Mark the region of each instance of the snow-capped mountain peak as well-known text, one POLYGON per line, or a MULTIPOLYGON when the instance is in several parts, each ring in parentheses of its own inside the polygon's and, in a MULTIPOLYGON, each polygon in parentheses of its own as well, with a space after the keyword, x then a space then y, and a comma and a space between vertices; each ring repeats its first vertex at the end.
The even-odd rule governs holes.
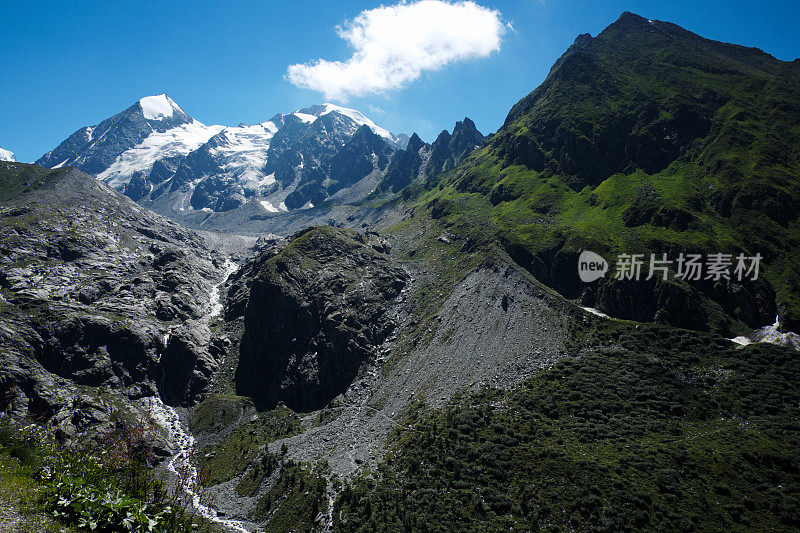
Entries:
POLYGON ((14 161, 16 161, 14 153, 8 150, 1 148, 0 149, 0 161, 16 162, 14 161))
POLYGON ((387 130, 379 126, 359 111, 352 109, 346 108, 329 103, 322 104, 325 108, 324 115, 335 111, 348 117, 355 121, 359 126, 366 125, 376 134, 389 140, 394 141, 396 137, 387 130))
POLYGON ((366 125, 376 134, 395 143, 397 138, 387 130, 379 126, 373 121, 357 110, 343 107, 330 103, 325 103, 320 105, 316 105, 296 111, 292 114, 305 123, 312 123, 322 116, 335 112, 345 116, 351 119, 359 126, 366 125))

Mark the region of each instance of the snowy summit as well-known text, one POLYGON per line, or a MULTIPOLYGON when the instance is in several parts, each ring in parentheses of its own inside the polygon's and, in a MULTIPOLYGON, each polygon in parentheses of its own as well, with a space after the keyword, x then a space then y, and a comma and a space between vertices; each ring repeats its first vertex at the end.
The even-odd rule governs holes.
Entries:
POLYGON ((183 111, 180 107, 164 93, 158 95, 145 97, 139 100, 139 104, 141 107, 145 118, 151 120, 162 120, 173 115, 174 110, 183 111))
POLYGON ((14 153, 8 150, 1 148, 0 149, 0 161, 5 161, 14 162, 16 161, 14 153))

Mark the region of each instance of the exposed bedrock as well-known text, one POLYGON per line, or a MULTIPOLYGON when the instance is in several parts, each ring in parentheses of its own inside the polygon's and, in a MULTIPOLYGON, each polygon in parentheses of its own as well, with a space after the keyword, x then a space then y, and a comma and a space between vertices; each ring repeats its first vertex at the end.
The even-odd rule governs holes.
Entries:
POLYGON ((262 263, 252 282, 249 298, 244 314, 245 327, 236 377, 238 391, 253 398, 260 407, 273 407, 281 401, 294 410, 311 410, 325 406, 329 401, 346 390, 355 378, 361 365, 374 357, 377 348, 392 332, 396 325, 389 312, 392 303, 407 283, 408 275, 385 254, 381 243, 372 243, 356 232, 328 227, 318 227, 296 234, 281 251, 262 263))

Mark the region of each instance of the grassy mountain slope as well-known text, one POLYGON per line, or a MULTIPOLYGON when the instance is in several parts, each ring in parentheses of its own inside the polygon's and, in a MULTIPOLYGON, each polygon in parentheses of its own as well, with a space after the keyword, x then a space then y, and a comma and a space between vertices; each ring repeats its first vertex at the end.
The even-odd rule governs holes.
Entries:
POLYGON ((55 178, 64 173, 68 169, 62 169, 53 171, 33 165, 20 164, 9 162, 0 162, 0 201, 8 200, 36 188, 41 185, 55 178))
POLYGON ((584 295, 584 301, 617 316, 642 320, 659 320, 681 326, 729 333, 774 322, 775 313, 780 312, 782 325, 800 332, 800 178, 800 61, 782 62, 756 49, 709 41, 669 23, 649 21, 628 12, 596 37, 580 36, 554 66, 543 84, 513 107, 502 129, 454 171, 430 181, 419 197, 417 216, 438 218, 455 232, 502 243, 508 252, 538 278, 568 297, 581 297, 586 287, 577 278, 577 254, 588 248, 613 260, 618 253, 668 253, 674 258, 681 252, 763 254, 767 266, 760 282, 740 284, 703 281, 689 285, 678 280, 634 284, 601 280, 584 295))
POLYGON ((391 452, 374 476, 365 476, 347 486, 336 505, 338 531, 531 531, 540 530, 619 531, 642 530, 791 530, 800 526, 797 492, 800 487, 800 465, 792 450, 798 447, 798 362, 793 349, 762 345, 735 350, 729 342, 716 336, 658 326, 641 327, 607 322, 580 341, 586 347, 512 391, 492 391, 452 401, 447 407, 432 412, 410 409, 407 414, 408 429, 398 432, 390 443, 391 452))

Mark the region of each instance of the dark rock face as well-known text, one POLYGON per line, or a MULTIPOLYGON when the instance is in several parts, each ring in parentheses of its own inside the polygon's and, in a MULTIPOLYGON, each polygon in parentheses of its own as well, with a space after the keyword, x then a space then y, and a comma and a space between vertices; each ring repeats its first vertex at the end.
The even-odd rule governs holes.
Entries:
POLYGON ((353 136, 337 154, 332 158, 329 164, 328 177, 331 181, 327 187, 328 192, 332 194, 343 188, 348 187, 359 181, 375 170, 385 170, 394 149, 379 136, 374 133, 367 125, 360 127, 353 136))
POLYGON ((361 235, 348 230, 320 227, 298 233, 276 254, 271 250, 266 251, 267 259, 255 259, 260 265, 252 283, 244 316, 245 328, 236 376, 238 393, 252 397, 261 407, 272 407, 281 402, 296 410, 311 410, 323 407, 336 396, 344 392, 356 376, 362 364, 374 356, 375 350, 391 333, 395 326, 389 311, 393 299, 399 295, 407 282, 408 275, 361 235))
POLYGON ((380 190, 395 193, 420 180, 427 180, 429 184, 435 183, 435 178, 440 174, 453 169, 470 153, 483 144, 485 138, 477 129, 471 119, 465 117, 464 121, 457 121, 452 134, 446 130, 442 131, 431 146, 423 142, 415 132, 408 141, 405 148, 394 155, 378 188, 380 190))
POLYGON ((119 389, 147 383, 152 363, 158 351, 158 340, 157 332, 143 328, 130 327, 118 322, 87 314, 71 313, 61 309, 50 308, 32 321, 32 327, 38 333, 40 346, 35 352, 35 357, 47 371, 68 379, 76 384, 94 386, 104 385, 119 389))
POLYGON ((731 332, 730 319, 720 313, 717 317, 709 316, 700 296, 706 296, 719 304, 724 313, 754 328, 773 323, 777 313, 774 290, 764 281, 741 283, 724 280, 717 282, 699 282, 688 285, 665 283, 661 280, 620 281, 612 279, 598 285, 596 301, 588 303, 612 316, 639 321, 654 321, 690 329, 714 329, 726 334, 731 332))
POLYGON ((284 183, 289 183, 293 180, 292 171, 299 162, 299 156, 293 146, 300 142, 308 126, 305 122, 295 115, 289 115, 284 118, 283 126, 276 132, 271 141, 267 154, 267 159, 264 170, 266 174, 274 173, 276 180, 284 183))
POLYGON ((596 306, 604 312, 612 316, 639 321, 657 321, 674 325, 680 327, 696 329, 708 329, 709 318, 703 309, 700 297, 697 293, 680 286, 655 280, 647 281, 613 280, 598 286, 596 306))
POLYGON ((462 159, 476 148, 482 145, 485 137, 479 132, 471 119, 466 118, 462 121, 456 122, 452 135, 444 129, 431 146, 431 155, 425 170, 426 176, 430 179, 441 173, 453 169, 462 159))
POLYGON ((169 336, 161 356, 155 378, 164 401, 171 405, 180 405, 202 393, 209 383, 214 372, 218 369, 219 363, 231 342, 226 338, 211 337, 203 321, 189 321, 169 336))
POLYGON ((408 186, 419 178, 420 174, 420 170, 426 158, 429 146, 420 139, 415 132, 410 139, 404 151, 398 152, 392 160, 387 170, 386 175, 381 183, 379 188, 386 191, 397 192, 408 186))

